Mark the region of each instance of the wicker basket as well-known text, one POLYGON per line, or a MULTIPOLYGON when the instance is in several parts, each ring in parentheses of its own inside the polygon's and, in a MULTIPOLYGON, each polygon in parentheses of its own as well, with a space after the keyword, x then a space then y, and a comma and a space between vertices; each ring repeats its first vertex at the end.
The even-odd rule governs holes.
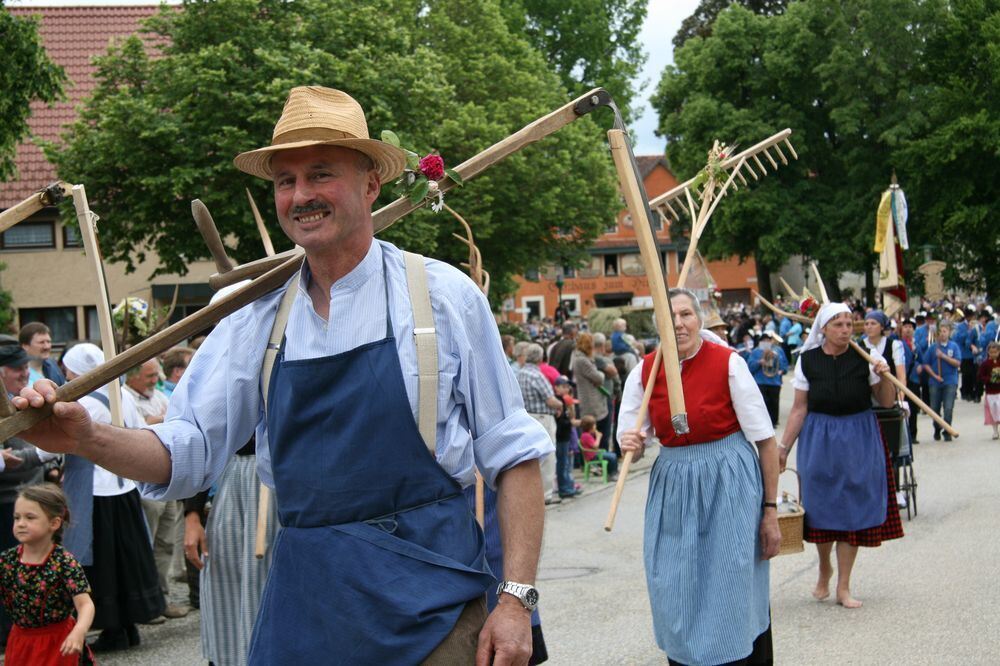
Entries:
MULTIPOLYGON (((785 492, 778 516, 778 522, 781 535, 781 540, 778 555, 783 555, 804 552, 803 536, 805 512, 798 499, 785 492), (786 510, 791 506, 791 511, 786 510)), ((786 472, 794 473, 798 481, 798 494, 801 498, 801 480, 796 470, 792 468, 786 468, 786 472)))

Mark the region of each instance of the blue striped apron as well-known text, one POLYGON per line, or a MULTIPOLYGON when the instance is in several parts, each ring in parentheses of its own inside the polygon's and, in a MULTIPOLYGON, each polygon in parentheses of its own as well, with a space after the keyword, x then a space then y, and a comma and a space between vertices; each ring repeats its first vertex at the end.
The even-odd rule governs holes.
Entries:
POLYGON ((672 659, 693 666, 723 664, 745 658, 752 652, 754 640, 769 626, 769 562, 761 560, 759 530, 762 513, 763 488, 758 459, 740 430, 715 442, 679 447, 662 447, 651 473, 645 517, 644 560, 657 645, 672 659))
POLYGON ((340 663, 349 664, 418 664, 448 635, 468 601, 481 597, 494 581, 486 562, 484 539, 458 483, 440 467, 423 442, 411 410, 393 335, 387 295, 387 338, 333 356, 297 361, 284 360, 284 339, 272 373, 267 407, 269 443, 281 529, 275 543, 273 559, 252 638, 249 659, 251 665, 340 663))

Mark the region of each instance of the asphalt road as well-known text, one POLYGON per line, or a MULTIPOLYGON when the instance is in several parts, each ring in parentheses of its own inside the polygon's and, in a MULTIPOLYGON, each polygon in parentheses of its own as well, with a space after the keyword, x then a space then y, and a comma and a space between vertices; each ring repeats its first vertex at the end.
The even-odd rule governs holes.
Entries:
MULTIPOLYGON (((1000 570, 1000 534, 997 529, 1000 506, 1000 442, 991 441, 988 427, 982 425, 982 405, 958 402, 954 420, 963 437, 952 443, 932 442, 929 418, 920 417, 920 443, 915 450, 919 516, 905 523, 906 538, 860 552, 854 575, 852 592, 866 603, 862 609, 846 610, 829 601, 816 603, 809 594, 815 582, 817 560, 814 549, 776 559, 772 566, 772 606, 776 662, 780 664, 865 664, 962 665, 1000 663, 1000 622, 996 608, 1000 570)), ((588 484, 585 496, 549 507, 539 580, 543 625, 552 664, 662 664, 666 661, 654 642, 641 558, 642 515, 651 455, 631 474, 613 533, 601 529, 609 506, 611 487, 588 484)), ((110 666, 141 664, 201 664, 197 612, 157 627, 141 627, 143 644, 129 652, 103 656, 101 663, 110 666)), ((782 414, 790 408, 791 389, 785 383, 782 414)), ((782 485, 793 485, 791 475, 784 475, 782 485)))

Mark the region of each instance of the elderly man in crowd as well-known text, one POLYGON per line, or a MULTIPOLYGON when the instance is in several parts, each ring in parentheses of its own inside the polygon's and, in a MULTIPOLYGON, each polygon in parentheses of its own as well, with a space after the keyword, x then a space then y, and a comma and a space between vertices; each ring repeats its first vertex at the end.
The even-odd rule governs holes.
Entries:
MULTIPOLYGON (((256 433, 260 479, 273 487, 282 524, 247 663, 463 663, 526 664, 532 652, 530 616, 539 599, 534 586, 544 515, 537 460, 554 452, 552 441, 524 409, 487 301, 476 285, 454 267, 405 253, 389 243, 373 240, 376 226, 371 209, 383 186, 402 174, 407 156, 400 148, 369 138, 362 106, 340 90, 311 86, 292 89, 269 146, 238 155, 236 167, 273 183, 277 216, 288 238, 305 251, 302 269, 282 287, 220 321, 196 355, 173 395, 167 421, 136 432, 93 423, 77 403, 54 403, 53 416, 26 432, 26 438, 53 450, 77 452, 126 477, 144 480, 143 492, 160 500, 188 497, 216 483, 231 456, 256 433), (504 576, 496 608, 486 616, 485 590, 496 585, 487 565, 482 535, 461 490, 474 482, 476 468, 498 493, 498 511, 504 545, 504 576)), ((13 402, 20 409, 55 401, 54 385, 41 380, 13 402)))
MULTIPOLYGON (((517 379, 526 411, 542 425, 549 437, 554 447, 556 442, 556 427, 555 414, 564 407, 562 401, 555 396, 553 386, 538 367, 543 359, 544 349, 536 343, 528 343, 523 349, 524 363, 517 374, 517 379)), ((540 461, 542 484, 545 504, 561 503, 561 499, 555 496, 556 455, 554 451, 540 461)))
POLYGON ((42 378, 47 378, 58 384, 62 384, 66 381, 57 363, 51 359, 52 341, 50 328, 42 322, 29 322, 20 329, 18 336, 18 341, 30 358, 29 365, 30 372, 29 385, 42 378))

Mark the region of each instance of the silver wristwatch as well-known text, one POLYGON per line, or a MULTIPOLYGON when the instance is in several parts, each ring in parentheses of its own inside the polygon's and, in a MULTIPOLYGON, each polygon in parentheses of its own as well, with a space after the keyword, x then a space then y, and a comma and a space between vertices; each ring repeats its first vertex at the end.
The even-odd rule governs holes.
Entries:
POLYGON ((510 581, 503 581, 498 585, 497 592, 498 597, 502 593, 507 593, 517 598, 527 610, 534 611, 537 607, 539 599, 538 591, 534 586, 510 581))

